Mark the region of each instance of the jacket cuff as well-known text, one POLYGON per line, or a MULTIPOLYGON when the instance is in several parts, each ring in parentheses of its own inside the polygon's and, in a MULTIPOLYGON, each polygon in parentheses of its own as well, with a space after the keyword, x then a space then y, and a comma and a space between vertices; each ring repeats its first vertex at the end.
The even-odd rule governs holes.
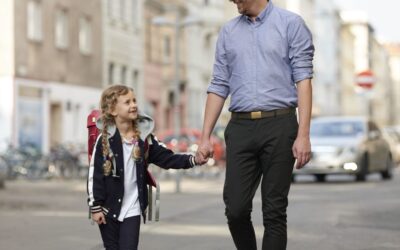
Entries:
POLYGON ((91 213, 95 213, 102 212, 102 207, 100 206, 94 206, 90 207, 90 209, 91 213))
POLYGON ((191 167, 193 167, 197 165, 195 161, 195 156, 191 155, 190 156, 189 160, 191 167))

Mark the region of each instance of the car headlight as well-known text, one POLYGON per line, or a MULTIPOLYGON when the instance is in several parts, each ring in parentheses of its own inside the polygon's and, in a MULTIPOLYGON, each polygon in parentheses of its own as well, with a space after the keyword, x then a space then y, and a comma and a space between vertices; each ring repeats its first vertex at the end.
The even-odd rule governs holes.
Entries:
POLYGON ((346 162, 348 163, 344 163, 343 167, 345 170, 349 170, 356 171, 358 167, 358 165, 354 162, 346 162))

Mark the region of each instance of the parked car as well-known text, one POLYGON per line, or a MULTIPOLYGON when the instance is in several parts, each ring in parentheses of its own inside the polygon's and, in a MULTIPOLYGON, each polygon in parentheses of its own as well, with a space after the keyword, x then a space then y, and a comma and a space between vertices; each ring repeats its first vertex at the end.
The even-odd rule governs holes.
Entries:
POLYGON ((400 129, 398 129, 395 127, 386 127, 383 129, 383 133, 388 142, 390 146, 393 157, 394 162, 398 164, 400 163, 400 129))
POLYGON ((362 117, 320 117, 312 120, 311 123, 310 135, 312 156, 310 161, 301 169, 294 171, 294 175, 307 174, 313 174, 319 182, 324 182, 327 174, 350 174, 355 176, 357 181, 364 181, 369 173, 378 172, 382 175, 383 179, 389 179, 392 177, 393 159, 388 142, 385 140, 380 130, 374 122, 362 117))
POLYGON ((0 155, 0 189, 3 189, 5 186, 5 181, 7 177, 7 172, 8 170, 7 165, 3 158, 0 155))
MULTIPOLYGON (((189 152, 194 153, 197 151, 199 142, 200 142, 201 132, 200 130, 192 128, 182 128, 178 140, 176 137, 173 130, 168 130, 158 133, 157 132, 157 136, 168 148, 172 150, 176 150, 176 147, 178 152, 189 152)), ((208 163, 211 165, 217 165, 224 160, 225 156, 225 147, 223 141, 217 137, 212 135, 211 138, 211 142, 213 145, 214 152, 213 159, 208 163)))

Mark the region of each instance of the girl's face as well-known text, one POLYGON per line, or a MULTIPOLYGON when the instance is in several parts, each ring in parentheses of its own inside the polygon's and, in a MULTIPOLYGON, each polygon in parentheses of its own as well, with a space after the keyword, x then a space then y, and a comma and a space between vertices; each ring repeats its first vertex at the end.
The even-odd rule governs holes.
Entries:
POLYGON ((126 95, 122 95, 117 98, 117 102, 112 112, 110 113, 116 118, 114 119, 118 119, 121 121, 131 121, 137 119, 138 113, 137 105, 135 96, 133 92, 129 91, 126 95))

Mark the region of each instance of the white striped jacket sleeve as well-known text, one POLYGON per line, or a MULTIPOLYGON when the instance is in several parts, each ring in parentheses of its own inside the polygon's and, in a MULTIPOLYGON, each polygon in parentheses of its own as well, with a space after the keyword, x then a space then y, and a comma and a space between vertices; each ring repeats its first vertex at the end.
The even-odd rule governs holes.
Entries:
POLYGON ((94 146, 92 155, 91 160, 89 164, 89 170, 87 184, 88 204, 92 213, 94 213, 102 211, 102 205, 104 201, 105 197, 104 175, 102 170, 103 160, 102 158, 101 135, 99 135, 94 146))

